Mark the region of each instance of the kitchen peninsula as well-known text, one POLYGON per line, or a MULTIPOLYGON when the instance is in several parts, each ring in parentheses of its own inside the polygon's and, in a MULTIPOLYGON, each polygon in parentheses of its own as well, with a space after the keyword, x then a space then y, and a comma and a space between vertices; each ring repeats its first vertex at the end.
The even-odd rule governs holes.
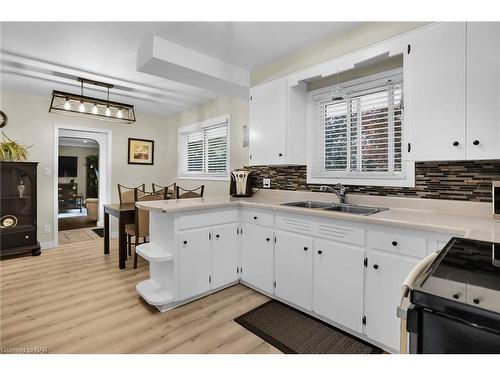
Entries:
POLYGON ((327 201, 333 197, 325 193, 265 191, 247 199, 223 198, 207 198, 137 203, 139 208, 150 210, 150 242, 137 247, 137 253, 150 262, 150 278, 138 284, 136 290, 146 301, 161 311, 165 311, 240 282, 272 298, 279 300, 392 352, 397 352, 399 343, 399 322, 395 313, 399 301, 401 284, 415 265, 427 255, 441 248, 453 236, 498 242, 500 238, 500 224, 488 217, 487 204, 466 202, 461 212, 468 212, 469 216, 457 215, 456 203, 449 205, 445 202, 431 203, 420 200, 389 198, 369 198, 353 195, 347 199, 352 203, 385 206, 391 209, 369 216, 364 216, 314 209, 285 206, 281 203, 300 200, 327 201))

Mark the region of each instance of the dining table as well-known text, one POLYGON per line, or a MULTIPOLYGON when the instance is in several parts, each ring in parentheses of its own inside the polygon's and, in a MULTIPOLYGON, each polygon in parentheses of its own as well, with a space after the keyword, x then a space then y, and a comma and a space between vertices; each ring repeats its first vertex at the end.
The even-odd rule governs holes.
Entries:
POLYGON ((104 204, 104 254, 109 256, 110 242, 110 228, 109 217, 110 215, 118 219, 119 227, 119 244, 118 248, 119 258, 119 269, 126 269, 127 251, 127 241, 125 227, 127 223, 134 222, 135 214, 135 203, 115 203, 113 204, 104 204))

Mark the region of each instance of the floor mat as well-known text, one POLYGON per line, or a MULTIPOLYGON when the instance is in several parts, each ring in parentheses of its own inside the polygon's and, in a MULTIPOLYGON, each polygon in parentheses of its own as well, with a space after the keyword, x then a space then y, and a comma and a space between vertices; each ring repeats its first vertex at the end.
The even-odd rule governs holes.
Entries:
POLYGON ((275 300, 272 300, 236 318, 235 321, 267 342, 285 353, 298 354, 381 354, 382 350, 349 334, 338 329, 304 313, 275 300))

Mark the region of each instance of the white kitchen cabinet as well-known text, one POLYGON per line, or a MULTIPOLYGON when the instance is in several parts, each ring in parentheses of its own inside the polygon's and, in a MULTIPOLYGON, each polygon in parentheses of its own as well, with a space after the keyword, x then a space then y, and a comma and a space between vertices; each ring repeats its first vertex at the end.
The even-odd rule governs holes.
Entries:
POLYGON ((313 262, 313 311, 320 315, 358 332, 362 333, 363 300, 364 284, 364 248, 355 247, 335 242, 316 239, 314 243, 313 262))
POLYGON ((410 160, 419 161, 464 160, 466 143, 465 135, 466 71, 466 24, 461 22, 435 24, 413 33, 409 37, 410 50, 406 60, 405 87, 406 100, 405 115, 406 126, 410 133, 411 150, 408 156, 410 160))
POLYGON ((282 231, 276 231, 275 258, 275 279, 276 283, 275 290, 275 295, 294 304, 306 309, 311 310, 312 306, 312 253, 313 249, 311 237, 282 231))
POLYGON ((467 24, 467 119, 466 158, 471 160, 500 159, 500 22, 472 22, 467 24))
POLYGON ((237 223, 232 223, 230 224, 220 225, 212 227, 212 283, 211 288, 215 289, 231 283, 237 281, 238 277, 237 269, 239 262, 238 237, 237 232, 238 227, 237 223))
POLYGON ((399 352, 400 326, 400 321, 396 314, 397 308, 400 302, 400 293, 402 284, 414 266, 418 263, 418 259, 400 255, 383 252, 375 250, 367 250, 366 254, 367 264, 365 278, 365 287, 364 308, 366 319, 365 334, 371 339, 381 343, 399 352))
POLYGON ((210 288, 211 260, 211 251, 210 228, 203 228, 199 229, 187 230, 179 233, 179 266, 180 290, 179 288, 180 299, 186 299, 202 293, 207 292, 210 288))
POLYGON ((241 230, 241 276, 242 280, 252 285, 269 294, 273 294, 273 257, 274 233, 273 228, 266 227, 254 224, 246 223, 242 223, 241 230))
POLYGON ((307 90, 306 84, 302 83, 292 87, 288 87, 286 79, 279 78, 251 88, 249 101, 250 149, 250 165, 267 165, 306 164, 306 151, 304 145, 304 141, 306 134, 307 90))

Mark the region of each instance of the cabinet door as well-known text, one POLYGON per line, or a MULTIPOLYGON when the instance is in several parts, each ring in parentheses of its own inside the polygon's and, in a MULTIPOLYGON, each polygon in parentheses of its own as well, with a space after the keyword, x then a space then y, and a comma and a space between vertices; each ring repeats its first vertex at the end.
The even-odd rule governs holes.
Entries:
POLYGON ((364 285, 364 249, 353 247, 343 244, 322 240, 314 240, 313 267, 313 310, 318 314, 358 332, 362 332, 363 301, 364 285))
POLYGON ((198 229, 183 231, 179 233, 179 259, 180 293, 180 299, 186 299, 205 292, 209 290, 210 286, 209 282, 211 261, 211 242, 209 238, 210 230, 206 229, 198 229))
POLYGON ((311 310, 312 306, 312 238, 287 232, 277 231, 276 235, 275 254, 275 278, 276 282, 275 293, 277 296, 306 309, 311 310))
POLYGON ((400 293, 402 284, 414 266, 418 263, 418 259, 372 250, 367 250, 367 256, 368 262, 366 270, 365 281, 365 308, 366 322, 365 333, 368 337, 393 349, 399 352, 400 328, 400 321, 397 317, 396 312, 400 302, 400 293))
POLYGON ((273 229, 253 224, 242 223, 241 254, 242 279, 252 285, 270 294, 274 293, 273 292, 273 229))
POLYGON ((467 159, 500 159, 500 33, 500 22, 474 22, 467 24, 467 128, 466 153, 467 159))
POLYGON ((407 126, 410 133, 411 144, 410 161, 465 160, 465 79, 466 75, 465 68, 466 64, 465 59, 465 23, 441 23, 413 33, 410 37, 410 53, 407 60, 410 65, 404 68, 410 70, 405 76, 410 80, 404 84, 410 86, 404 91, 408 93, 406 112, 407 126))
POLYGON ((236 223, 216 226, 212 227, 212 285, 212 289, 218 288, 238 280, 237 268, 239 259, 238 254, 238 248, 237 225, 236 223))
POLYGON ((277 79, 254 87, 250 89, 249 115, 250 131, 250 165, 258 165, 285 164, 286 160, 285 150, 286 142, 286 81, 282 79, 277 79))

